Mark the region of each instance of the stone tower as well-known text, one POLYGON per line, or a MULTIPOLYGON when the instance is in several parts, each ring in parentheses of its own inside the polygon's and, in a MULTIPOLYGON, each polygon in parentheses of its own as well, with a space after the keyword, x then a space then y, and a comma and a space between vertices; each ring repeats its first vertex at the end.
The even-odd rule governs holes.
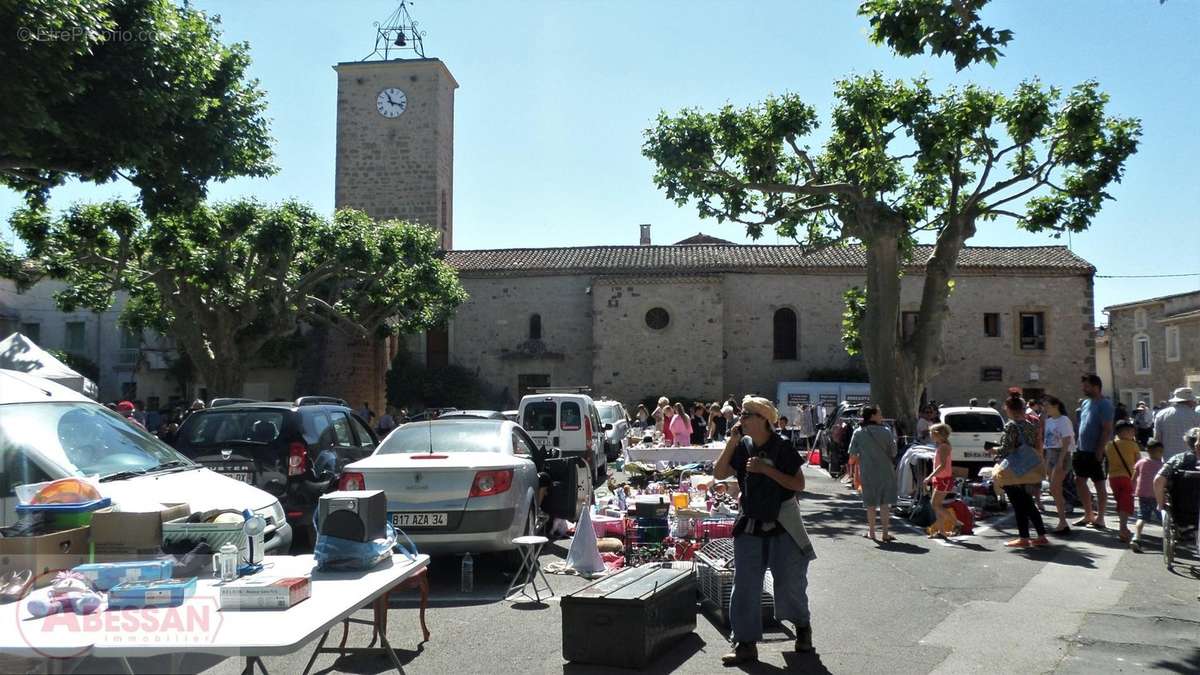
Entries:
POLYGON ((338 80, 335 186, 335 206, 361 209, 375 219, 402 219, 427 225, 439 231, 444 249, 453 247, 453 184, 454 94, 458 84, 444 63, 436 57, 341 63, 334 67, 338 80))
MULTIPOLYGON (((453 193, 454 91, 459 86, 443 62, 434 58, 386 59, 343 63, 334 66, 338 80, 335 177, 335 208, 352 207, 363 211, 376 220, 401 219, 431 227, 439 233, 442 247, 449 250, 453 244, 453 193)), ((385 376, 400 342, 395 337, 385 341, 359 338, 319 326, 310 333, 310 352, 297 380, 297 395, 315 394, 340 396, 357 408, 365 401, 379 414, 385 406, 385 376)), ((444 337, 444 329, 429 334, 444 337)))

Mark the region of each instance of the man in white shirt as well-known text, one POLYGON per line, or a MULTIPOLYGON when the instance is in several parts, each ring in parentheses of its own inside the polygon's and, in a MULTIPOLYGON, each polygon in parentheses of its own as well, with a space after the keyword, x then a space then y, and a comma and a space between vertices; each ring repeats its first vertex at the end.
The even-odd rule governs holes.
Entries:
POLYGON ((1192 389, 1184 387, 1175 390, 1169 406, 1158 412, 1154 419, 1153 428, 1154 438, 1164 444, 1164 462, 1177 454, 1189 451, 1189 447, 1185 443, 1184 436, 1191 428, 1200 427, 1200 413, 1196 409, 1196 398, 1192 389))

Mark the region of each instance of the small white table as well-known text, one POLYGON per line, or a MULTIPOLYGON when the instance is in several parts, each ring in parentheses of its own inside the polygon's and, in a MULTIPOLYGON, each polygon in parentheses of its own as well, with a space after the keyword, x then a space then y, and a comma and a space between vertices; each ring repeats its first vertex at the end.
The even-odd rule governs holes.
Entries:
MULTIPOLYGON (((172 668, 178 667, 178 657, 187 652, 246 658, 246 672, 252 672, 256 664, 265 674, 266 670, 260 657, 289 654, 322 635, 309 667, 324 644, 330 630, 360 609, 371 607, 397 585, 427 567, 430 556, 418 555, 413 561, 398 555, 366 572, 317 572, 312 555, 296 556, 267 556, 262 574, 273 576, 312 576, 311 597, 286 610, 219 611, 218 581, 200 578, 194 595, 179 607, 148 610, 101 611, 89 616, 65 614, 36 619, 30 616, 24 601, 0 606, 0 653, 46 658, 49 670, 61 669, 63 660, 91 656, 119 659, 127 674, 134 674, 128 659, 172 654, 172 668)), ((398 672, 404 672, 382 630, 378 631, 383 651, 389 655, 398 672)))
POLYGON ((645 462, 657 466, 659 461, 672 461, 678 464, 699 463, 707 461, 715 462, 719 457, 725 445, 721 444, 717 446, 644 447, 639 445, 630 447, 627 451, 629 461, 645 462))

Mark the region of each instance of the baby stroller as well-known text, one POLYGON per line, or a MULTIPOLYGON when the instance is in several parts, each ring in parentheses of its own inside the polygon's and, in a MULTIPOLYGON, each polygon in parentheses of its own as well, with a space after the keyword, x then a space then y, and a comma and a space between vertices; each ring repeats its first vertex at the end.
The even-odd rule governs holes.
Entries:
POLYGON ((1163 512, 1163 549, 1164 561, 1169 571, 1173 568, 1177 548, 1181 545, 1190 545, 1197 548, 1200 555, 1200 547, 1197 543, 1198 520, 1200 522, 1200 471, 1181 471, 1169 479, 1165 490, 1166 506, 1163 512))

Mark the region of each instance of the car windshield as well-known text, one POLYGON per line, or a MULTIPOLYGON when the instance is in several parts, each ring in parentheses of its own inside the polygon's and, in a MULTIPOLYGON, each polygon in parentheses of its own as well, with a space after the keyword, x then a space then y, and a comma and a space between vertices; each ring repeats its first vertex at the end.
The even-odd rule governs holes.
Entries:
POLYGON ((376 454, 407 454, 481 452, 504 452, 506 444, 502 442, 502 425, 499 421, 483 420, 463 420, 443 423, 433 422, 423 422, 408 424, 391 433, 377 449, 376 454))
POLYGON ((99 475, 103 477, 129 472, 146 473, 168 464, 172 467, 189 466, 193 463, 139 427, 134 426, 119 415, 97 404, 80 402, 64 403, 25 403, 0 406, 0 456, 8 457, 21 453, 30 457, 41 455, 77 476, 99 475))
POLYGON ((279 410, 251 409, 231 409, 200 413, 192 416, 184 425, 180 435, 185 445, 192 446, 201 446, 222 443, 235 443, 239 442, 269 444, 278 438, 284 423, 284 412, 279 410))
POLYGON ((615 405, 602 405, 598 407, 601 420, 606 423, 614 423, 623 419, 619 406, 615 405))
POLYGON ((553 401, 530 402, 524 409, 522 427, 528 432, 542 432, 555 430, 557 419, 557 404, 553 401))
POLYGON ((995 415, 983 413, 958 413, 945 415, 945 423, 950 426, 952 431, 959 433, 998 433, 1003 431, 1003 421, 999 414, 995 415))

